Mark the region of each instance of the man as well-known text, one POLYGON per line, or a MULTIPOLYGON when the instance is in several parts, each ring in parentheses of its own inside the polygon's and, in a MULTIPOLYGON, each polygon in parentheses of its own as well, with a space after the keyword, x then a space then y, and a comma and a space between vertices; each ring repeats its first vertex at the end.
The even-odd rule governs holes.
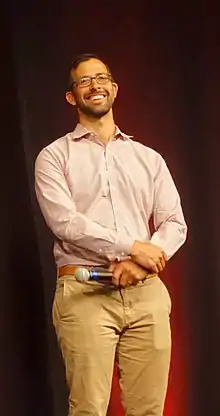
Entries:
POLYGON ((186 229, 179 196, 168 169, 162 157, 155 151, 133 140, 115 125, 112 108, 118 88, 107 65, 94 55, 81 55, 72 63, 70 71, 70 83, 66 98, 69 103, 77 109, 79 121, 74 131, 55 141, 42 150, 36 160, 35 172, 37 197, 44 217, 55 237, 54 254, 57 267, 57 285, 53 307, 53 320, 65 364, 67 381, 69 389, 69 416, 106 416, 111 388, 111 383, 115 357, 119 365, 123 404, 127 416, 162 416, 166 393, 170 360, 171 340, 169 319, 171 303, 167 290, 158 275, 164 268, 167 262, 186 240, 186 229), (80 282, 76 280, 76 273, 79 267, 96 268, 105 267, 112 272, 112 279, 103 283, 94 281, 80 282), (149 225, 152 216, 156 232, 151 235, 149 225))

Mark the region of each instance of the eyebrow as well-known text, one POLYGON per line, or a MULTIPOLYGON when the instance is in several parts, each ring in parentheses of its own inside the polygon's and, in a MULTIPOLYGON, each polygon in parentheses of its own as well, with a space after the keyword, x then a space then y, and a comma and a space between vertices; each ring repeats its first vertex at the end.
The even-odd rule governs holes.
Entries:
POLYGON ((106 72, 99 72, 93 75, 84 75, 79 78, 81 78, 94 76, 101 75, 112 75, 108 72, 104 73, 106 72))

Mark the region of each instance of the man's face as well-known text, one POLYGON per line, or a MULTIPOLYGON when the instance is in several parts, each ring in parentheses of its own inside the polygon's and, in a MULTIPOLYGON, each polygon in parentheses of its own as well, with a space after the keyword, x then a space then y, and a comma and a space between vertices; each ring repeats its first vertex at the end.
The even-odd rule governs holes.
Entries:
POLYGON ((73 84, 72 95, 68 100, 72 104, 77 106, 79 113, 97 118, 101 118, 110 111, 114 102, 117 93, 118 87, 112 80, 105 65, 101 61, 92 58, 90 60, 80 63, 76 70, 72 71, 72 77, 76 84, 73 84))

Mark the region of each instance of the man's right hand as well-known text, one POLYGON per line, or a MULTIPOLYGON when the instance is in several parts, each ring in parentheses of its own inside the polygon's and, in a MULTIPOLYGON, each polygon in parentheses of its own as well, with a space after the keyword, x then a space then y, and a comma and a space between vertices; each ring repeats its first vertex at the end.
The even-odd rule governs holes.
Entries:
POLYGON ((164 251, 159 247, 155 245, 150 242, 142 243, 144 242, 135 241, 132 248, 131 252, 131 256, 132 260, 146 269, 150 270, 150 271, 158 273, 162 271, 165 267, 166 265, 167 257, 164 251))

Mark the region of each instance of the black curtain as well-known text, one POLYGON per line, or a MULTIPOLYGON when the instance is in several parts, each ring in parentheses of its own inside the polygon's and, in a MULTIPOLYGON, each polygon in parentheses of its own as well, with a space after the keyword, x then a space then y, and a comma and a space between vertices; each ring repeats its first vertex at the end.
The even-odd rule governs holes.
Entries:
POLYGON ((25 154, 16 78, 15 63, 12 49, 11 34, 9 30, 7 15, 5 16, 1 30, 1 37, 3 45, 1 60, 2 69, 1 85, 3 90, 1 104, 1 161, 0 165, 1 197, 1 288, 0 293, 1 315, 1 351, 0 358, 1 376, 0 411, 2 415, 52 415, 53 404, 48 355, 48 345, 45 312, 45 297, 40 259, 39 249, 32 209, 25 154))

